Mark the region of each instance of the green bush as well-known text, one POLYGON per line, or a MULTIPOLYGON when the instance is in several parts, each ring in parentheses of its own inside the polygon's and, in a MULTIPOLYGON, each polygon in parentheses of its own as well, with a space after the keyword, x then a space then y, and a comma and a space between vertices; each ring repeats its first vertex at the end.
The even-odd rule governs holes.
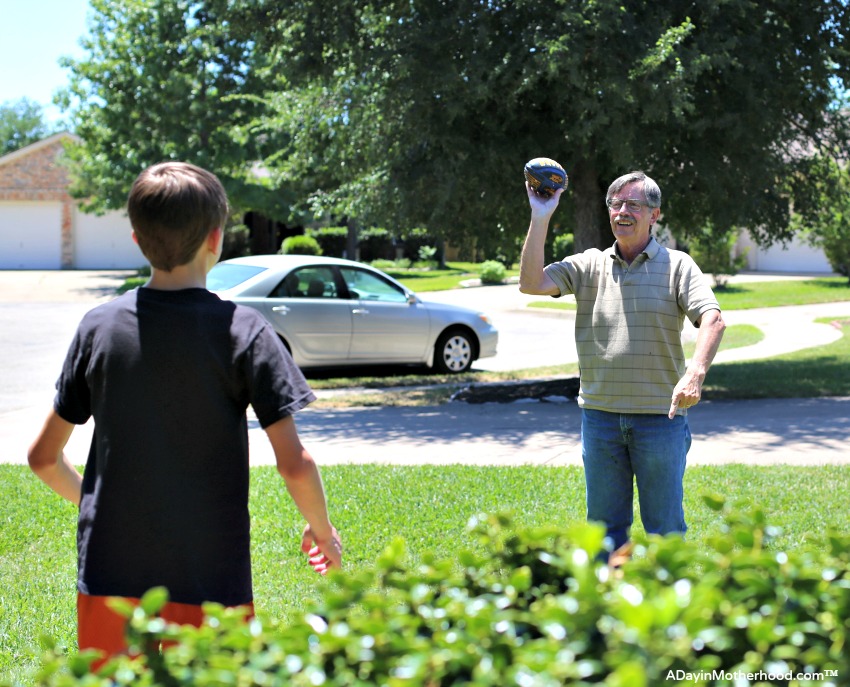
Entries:
POLYGON ((306 234, 315 239, 320 245, 322 250, 321 255, 341 258, 345 253, 347 244, 348 228, 344 226, 337 226, 333 227, 324 227, 316 229, 309 229, 306 234))
POLYGON ((506 268, 501 262, 493 260, 489 260, 482 263, 479 268, 479 273, 482 283, 487 284, 501 284, 505 278, 506 274, 506 268))
POLYGON ((415 264, 418 267, 426 269, 437 269, 439 265, 437 259, 438 249, 432 246, 423 245, 419 247, 418 254, 418 259, 415 264))
POLYGON ((818 245, 822 248, 833 271, 850 279, 850 243, 847 236, 840 235, 838 231, 831 233, 824 232, 819 239, 818 245))
POLYGON ((553 261, 561 261, 563 258, 573 254, 575 250, 574 241, 574 235, 571 233, 563 233, 555 236, 552 242, 553 261))
MULTIPOLYGON (((424 246, 434 246, 438 244, 438 239, 423 228, 414 228, 402 232, 400 237, 402 241, 401 246, 403 252, 403 256, 411 261, 411 263, 420 259, 420 248, 424 246)), ((439 255, 433 256, 439 261, 439 255)))
POLYGON ((359 259, 363 262, 370 262, 377 259, 395 259, 395 252, 392 234, 386 228, 372 227, 360 231, 358 239, 359 259))
POLYGON ((688 252, 703 272, 713 276, 715 286, 722 289, 727 284, 729 277, 733 276, 746 267, 747 263, 746 253, 739 255, 734 255, 739 233, 735 228, 725 231, 717 230, 712 225, 708 225, 687 238, 688 252))
POLYGON ((318 255, 322 255, 322 249, 317 240, 311 236, 301 235, 287 237, 281 245, 280 254, 318 255))
MULTIPOLYGON (((850 537, 834 534, 788 553, 772 548, 771 539, 776 533, 760 511, 745 513, 726 510, 717 534, 705 548, 675 536, 643 538, 619 569, 599 562, 605 531, 599 526, 582 523, 569 528, 516 529, 507 514, 474 518, 470 530, 478 545, 474 551, 461 549, 452 560, 425 559, 414 568, 406 567, 403 542, 397 540, 379 557, 372 572, 355 575, 334 572, 317 607, 286 627, 256 619, 246 624, 237 613, 209 604, 207 623, 200 629, 167 626, 153 616, 165 599, 164 590, 153 590, 132 615, 128 640, 144 654, 134 661, 122 656, 107 664, 99 677, 85 676, 90 656, 64 656, 57 647, 48 645, 38 684, 50 687, 81 685, 282 685, 414 685, 539 686, 604 684, 635 687, 666 684, 738 685, 779 684, 850 685, 850 537), (163 639, 176 642, 162 653, 144 649, 163 639)), ((719 511, 725 507, 721 499, 706 497, 706 504, 719 511)))

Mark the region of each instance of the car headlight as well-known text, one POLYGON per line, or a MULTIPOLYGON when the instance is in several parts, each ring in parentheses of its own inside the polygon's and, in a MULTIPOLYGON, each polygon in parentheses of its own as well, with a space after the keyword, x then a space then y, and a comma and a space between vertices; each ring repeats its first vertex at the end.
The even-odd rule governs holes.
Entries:
POLYGON ((488 325, 492 326, 492 322, 489 316, 483 313, 478 313, 478 317, 485 323, 488 325))

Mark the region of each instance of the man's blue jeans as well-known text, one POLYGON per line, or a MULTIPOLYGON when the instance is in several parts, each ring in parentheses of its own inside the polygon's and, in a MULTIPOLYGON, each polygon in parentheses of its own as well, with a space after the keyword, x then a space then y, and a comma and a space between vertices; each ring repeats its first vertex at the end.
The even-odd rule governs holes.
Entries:
POLYGON ((642 522, 647 533, 663 534, 686 531, 683 506, 683 480, 687 453, 691 444, 691 435, 686 416, 677 416, 672 420, 661 414, 622 414, 589 409, 582 409, 582 453, 585 471, 588 520, 604 523, 614 551, 626 543, 633 520, 633 485, 636 480, 642 522))

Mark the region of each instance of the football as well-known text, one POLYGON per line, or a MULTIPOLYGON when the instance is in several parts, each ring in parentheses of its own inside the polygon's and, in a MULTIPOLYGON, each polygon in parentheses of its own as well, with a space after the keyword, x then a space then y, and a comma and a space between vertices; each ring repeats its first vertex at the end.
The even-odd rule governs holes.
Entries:
POLYGON ((531 160, 524 165, 524 175, 529 184, 536 193, 542 197, 549 198, 560 188, 566 188, 568 183, 568 177, 564 167, 554 160, 547 158, 540 157, 531 160))

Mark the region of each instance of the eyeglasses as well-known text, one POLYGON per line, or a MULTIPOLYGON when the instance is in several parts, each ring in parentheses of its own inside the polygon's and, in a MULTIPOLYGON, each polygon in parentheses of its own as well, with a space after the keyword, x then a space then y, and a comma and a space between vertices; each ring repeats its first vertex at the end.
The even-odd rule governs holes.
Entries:
POLYGON ((618 211, 625 205, 628 211, 634 213, 638 213, 645 207, 651 207, 647 204, 634 199, 625 199, 611 198, 606 200, 607 207, 612 210, 618 211))

